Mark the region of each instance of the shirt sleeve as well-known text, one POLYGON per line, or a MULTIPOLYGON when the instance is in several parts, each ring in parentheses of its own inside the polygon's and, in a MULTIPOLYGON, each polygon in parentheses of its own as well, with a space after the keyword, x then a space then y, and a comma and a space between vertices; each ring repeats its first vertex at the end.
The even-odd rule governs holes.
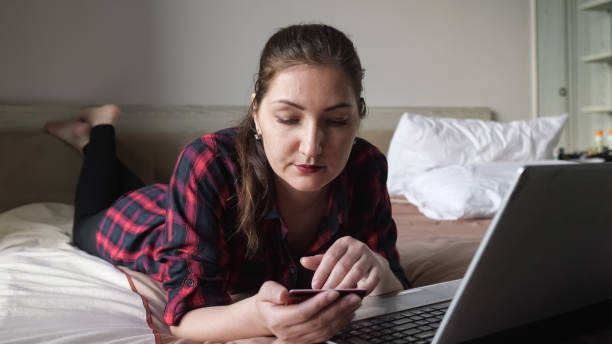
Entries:
POLYGON ((228 167, 213 140, 205 140, 206 136, 191 143, 181 152, 168 188, 168 206, 166 218, 166 226, 160 258, 164 266, 163 285, 167 293, 167 303, 163 320, 169 325, 177 325, 184 314, 193 309, 207 306, 226 305, 232 301, 227 289, 229 256, 221 219, 233 183, 228 183, 228 167))
POLYGON ((373 172, 371 188, 371 194, 376 195, 373 199, 374 201, 372 219, 373 225, 367 227, 370 229, 366 234, 365 241, 372 250, 382 256, 389 262, 390 268, 406 290, 411 286, 399 261, 399 254, 396 246, 397 236, 397 230, 396 225, 392 217, 391 204, 386 184, 387 176, 387 161, 383 154, 377 148, 372 147, 374 151, 372 162, 370 169, 373 172))

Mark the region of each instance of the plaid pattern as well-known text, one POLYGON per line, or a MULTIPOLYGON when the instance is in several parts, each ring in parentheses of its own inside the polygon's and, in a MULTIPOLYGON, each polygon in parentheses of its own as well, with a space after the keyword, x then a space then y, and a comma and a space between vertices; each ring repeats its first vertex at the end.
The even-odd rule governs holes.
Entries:
MULTIPOLYGON (((289 288, 309 288, 313 273, 300 266, 298 257, 292 257, 285 239, 287 230, 276 208, 267 214, 260 227, 262 246, 254 257, 246 259, 246 236, 234 233, 237 227, 236 196, 240 181, 235 149, 235 129, 226 129, 197 139, 186 146, 180 155, 169 185, 150 185, 123 195, 107 212, 99 227, 96 238, 99 255, 113 263, 146 273, 162 283, 167 292, 167 304, 163 319, 170 325, 177 325, 186 312, 203 306, 226 305, 231 302, 230 293, 257 292, 263 281, 274 280, 289 288)), ((374 146, 359 138, 355 144, 345 169, 330 185, 330 199, 316 238, 305 255, 323 254, 334 241, 343 236, 353 236, 387 259, 392 270, 407 289, 410 285, 401 267, 395 245, 397 233, 395 224, 391 216, 391 206, 386 187, 387 167, 385 158, 374 146)))

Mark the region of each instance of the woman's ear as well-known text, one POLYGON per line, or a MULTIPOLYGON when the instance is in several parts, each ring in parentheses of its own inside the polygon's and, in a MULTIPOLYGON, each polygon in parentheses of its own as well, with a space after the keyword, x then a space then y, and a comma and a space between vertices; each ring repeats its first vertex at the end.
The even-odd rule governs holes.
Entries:
POLYGON ((261 133, 259 126, 258 106, 256 100, 255 101, 256 94, 252 92, 251 99, 252 114, 256 129, 257 134, 258 133, 261 133))
POLYGON ((254 93, 252 93, 251 98, 251 105, 253 114, 255 114, 257 112, 258 108, 256 98, 255 100, 256 94, 254 93))

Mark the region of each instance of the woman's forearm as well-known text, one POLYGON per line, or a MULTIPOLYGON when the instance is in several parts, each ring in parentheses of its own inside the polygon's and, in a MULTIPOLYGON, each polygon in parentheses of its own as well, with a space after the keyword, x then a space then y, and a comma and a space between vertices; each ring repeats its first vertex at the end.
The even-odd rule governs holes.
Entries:
MULTIPOLYGON (((182 318, 178 326, 170 326, 171 333, 179 337, 200 341, 223 342, 247 338, 269 336, 273 333, 265 326, 257 307, 255 295, 226 306, 204 307, 187 312, 182 318)), ((373 290, 372 295, 378 295, 404 289, 402 285, 390 268, 386 258, 376 255, 380 261, 382 269, 378 286, 373 290)))
POLYGON ((218 306, 198 308, 188 312, 183 316, 178 326, 170 326, 171 333, 179 337, 200 341, 222 342, 244 338, 267 336, 272 334, 263 324, 259 316, 255 303, 255 296, 253 296, 227 306, 218 306))

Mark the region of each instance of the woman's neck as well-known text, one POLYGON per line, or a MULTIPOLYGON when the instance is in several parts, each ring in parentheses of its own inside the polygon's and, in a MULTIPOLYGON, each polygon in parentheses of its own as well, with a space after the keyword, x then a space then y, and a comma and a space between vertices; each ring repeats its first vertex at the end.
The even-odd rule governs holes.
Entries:
POLYGON ((277 179, 276 184, 276 194, 278 207, 282 214, 282 209, 301 210, 306 211, 310 209, 320 209, 320 207, 326 205, 328 187, 327 186, 320 190, 312 192, 306 192, 295 190, 284 182, 277 179))
POLYGON ((307 251, 318 231, 318 227, 325 212, 327 204, 327 198, 328 186, 316 192, 301 192, 294 189, 287 185, 281 185, 282 181, 276 183, 277 201, 279 212, 288 229, 287 241, 292 254, 297 257, 301 256, 307 251))

